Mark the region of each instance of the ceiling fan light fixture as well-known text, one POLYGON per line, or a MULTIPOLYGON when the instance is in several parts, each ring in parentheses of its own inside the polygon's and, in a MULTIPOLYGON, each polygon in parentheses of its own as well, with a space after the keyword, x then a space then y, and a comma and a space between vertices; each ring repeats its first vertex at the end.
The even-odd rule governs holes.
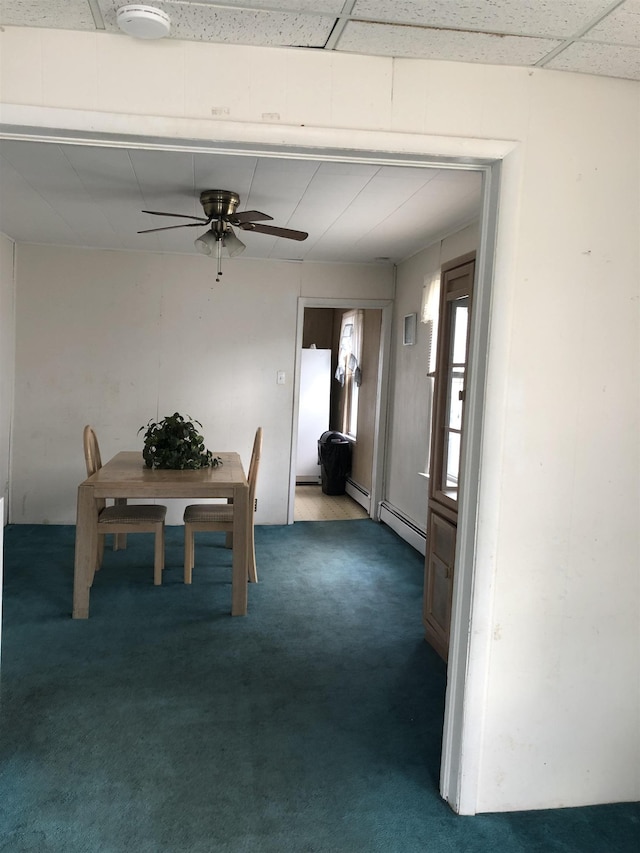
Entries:
POLYGON ((226 232, 223 239, 223 244, 227 251, 230 257, 234 257, 245 251, 246 246, 235 234, 230 227, 226 232))
POLYGON ((209 230, 194 240, 194 247, 201 253, 205 255, 211 256, 214 252, 215 247, 218 241, 218 239, 213 231, 209 230))
POLYGON ((117 25, 126 34, 135 38, 151 40, 158 39, 168 36, 170 31, 170 16, 163 11, 151 6, 137 4, 123 6, 117 10, 117 25))

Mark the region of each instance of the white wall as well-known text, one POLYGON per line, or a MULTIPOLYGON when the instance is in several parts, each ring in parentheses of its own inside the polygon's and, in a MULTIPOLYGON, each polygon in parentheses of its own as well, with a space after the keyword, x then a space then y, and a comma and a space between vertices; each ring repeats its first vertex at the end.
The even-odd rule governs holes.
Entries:
POLYGON ((398 266, 397 270, 392 347, 393 371, 394 380, 390 394, 389 427, 389 449, 387 461, 385 500, 426 533, 426 526, 428 489, 427 462, 431 431, 431 409, 434 380, 427 377, 427 366, 429 338, 427 326, 420 321, 424 286, 445 262, 478 248, 479 230, 477 223, 430 246, 398 266), (418 315, 416 343, 410 346, 403 345, 403 316, 413 313, 418 315))
POLYGON ((639 549, 638 436, 640 428, 639 370, 640 86, 632 82, 528 69, 171 42, 145 45, 125 37, 7 28, 1 35, 3 120, 32 125, 268 144, 504 158, 493 291, 473 603, 460 779, 464 811, 550 807, 640 798, 639 691, 639 549), (229 107, 228 121, 211 121, 213 107, 229 107), (205 80, 216 67, 215 103, 205 80))
POLYGON ((519 196, 501 222, 493 310, 480 522, 491 514, 498 520, 495 539, 479 528, 480 554, 492 566, 494 595, 488 643, 486 698, 478 803, 480 809, 558 806, 640 798, 640 491, 640 377, 638 305, 640 293, 639 86, 577 76, 541 75, 531 101, 531 121, 524 148, 517 153, 519 196))
MULTIPOLYGON (((393 288, 391 269, 378 266, 333 265, 227 260, 223 282, 215 283, 215 264, 203 257, 20 245, 17 250, 19 286, 17 299, 16 412, 13 446, 12 523, 74 523, 77 484, 85 477, 81 440, 83 424, 91 423, 97 431, 104 460, 123 449, 143 449, 139 426, 177 410, 202 422, 206 444, 212 451, 238 449, 247 465, 256 427, 264 427, 264 451, 258 487, 258 524, 286 523, 289 488, 297 301, 303 290, 313 295, 331 294, 337 289, 341 296, 391 298, 393 288), (286 371, 286 385, 275 384, 278 370, 286 371)), ((170 501, 168 524, 181 524, 183 503, 170 501)))
POLYGON ((7 522, 8 508, 10 465, 10 444, 15 366, 15 310, 14 253, 14 242, 0 233, 0 487, 0 497, 4 497, 2 523, 7 522))

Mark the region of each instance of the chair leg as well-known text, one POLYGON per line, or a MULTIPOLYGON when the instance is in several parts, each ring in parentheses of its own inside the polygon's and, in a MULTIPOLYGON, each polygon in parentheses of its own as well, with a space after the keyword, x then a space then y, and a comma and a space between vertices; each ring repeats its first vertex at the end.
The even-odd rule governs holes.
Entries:
POLYGON ((250 534, 250 540, 248 558, 248 577, 250 582, 256 583, 258 582, 255 555, 255 549, 254 528, 252 523, 250 534))
POLYGON ((192 584, 192 571, 194 564, 194 550, 195 546, 194 541, 194 531, 190 524, 185 524, 184 529, 184 584, 192 584))
POLYGON ((233 547, 233 533, 228 531, 225 535, 225 548, 230 549, 234 548, 233 547))
POLYGON ((154 562, 154 585, 162 585, 162 574, 164 567, 165 537, 165 527, 163 522, 156 528, 155 537, 154 562))

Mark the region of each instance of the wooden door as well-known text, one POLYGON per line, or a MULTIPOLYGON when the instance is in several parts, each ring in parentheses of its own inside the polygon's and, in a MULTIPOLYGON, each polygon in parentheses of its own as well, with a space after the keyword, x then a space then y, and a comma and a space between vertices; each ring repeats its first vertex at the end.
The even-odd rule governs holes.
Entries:
POLYGON ((461 453, 464 423, 465 384, 468 371, 468 348, 475 265, 474 255, 468 255, 443 267, 440 299, 429 481, 428 535, 425 565, 424 610, 425 637, 446 661, 448 655, 449 633, 454 571, 458 508, 458 493, 460 480, 462 476, 461 453))

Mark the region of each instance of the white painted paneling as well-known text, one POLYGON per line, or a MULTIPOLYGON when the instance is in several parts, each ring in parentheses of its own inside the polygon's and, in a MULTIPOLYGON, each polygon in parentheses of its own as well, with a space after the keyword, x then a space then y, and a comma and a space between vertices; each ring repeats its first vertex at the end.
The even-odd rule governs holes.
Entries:
POLYGON ((89 38, 78 44, 72 33, 61 29, 50 32, 50 38, 43 42, 43 61, 48 70, 42 81, 43 95, 65 108, 95 110, 98 98, 97 56, 95 39, 89 38), (78 73, 80 67, 82 72, 78 73))
POLYGON ((302 242, 244 231, 245 257, 340 262, 372 262, 380 256, 398 261, 416 252, 436 234, 467 221, 479 209, 480 175, 471 171, 345 163, 323 163, 317 159, 290 159, 211 152, 198 152, 3 140, 0 146, 0 229, 21 242, 195 254, 194 239, 206 230, 206 224, 143 212, 149 211, 205 218, 199 197, 203 189, 228 189, 240 196, 238 211, 258 210, 272 217, 272 224, 308 232, 310 238, 302 242), (142 234, 146 229, 164 229, 142 234))

